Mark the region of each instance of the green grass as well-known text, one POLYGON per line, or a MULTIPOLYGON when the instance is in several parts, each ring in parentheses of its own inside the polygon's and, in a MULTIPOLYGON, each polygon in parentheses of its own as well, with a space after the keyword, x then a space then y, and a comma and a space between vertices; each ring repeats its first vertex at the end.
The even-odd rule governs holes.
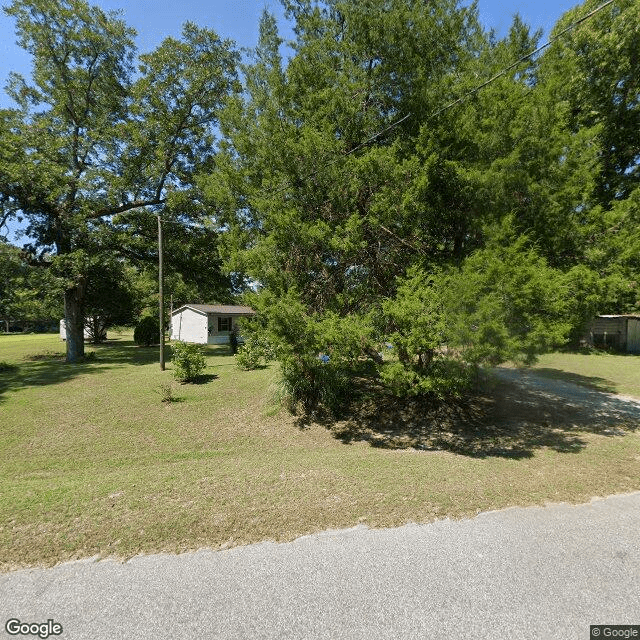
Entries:
POLYGON ((640 398, 640 356, 634 355, 615 355, 603 353, 586 354, 568 353, 554 353, 543 355, 533 369, 539 374, 547 377, 564 380, 602 391, 640 398))
MULTIPOLYGON (((578 502, 603 495, 640 489, 639 433, 633 429, 615 437, 593 429, 565 430, 561 434, 571 447, 554 447, 552 439, 527 438, 527 455, 462 455, 447 451, 376 448, 365 442, 344 443, 329 429, 315 423, 301 429, 296 418, 277 408, 273 400, 278 385, 275 366, 255 371, 240 371, 224 347, 208 347, 206 377, 200 384, 183 385, 173 382, 170 360, 164 373, 158 369, 156 348, 137 348, 125 333, 108 343, 87 349, 97 353, 96 362, 68 366, 61 357, 63 346, 55 335, 0 336, 0 414, 0 557, 3 570, 97 555, 126 558, 141 552, 190 550, 204 546, 220 548, 268 539, 282 541, 327 528, 349 527, 361 523, 379 527, 473 515, 480 511, 563 500, 578 502), (157 389, 171 382, 177 402, 163 402, 157 389)), ((611 382, 623 383, 611 374, 611 382)))

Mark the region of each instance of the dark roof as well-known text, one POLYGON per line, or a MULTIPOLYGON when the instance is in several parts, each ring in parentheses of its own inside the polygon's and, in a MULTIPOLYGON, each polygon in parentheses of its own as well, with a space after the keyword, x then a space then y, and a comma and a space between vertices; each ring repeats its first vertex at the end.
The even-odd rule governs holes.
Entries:
POLYGON ((195 304, 187 304, 173 311, 174 315, 185 308, 189 308, 204 313, 211 313, 225 315, 254 315, 255 311, 248 306, 234 305, 217 305, 195 304))

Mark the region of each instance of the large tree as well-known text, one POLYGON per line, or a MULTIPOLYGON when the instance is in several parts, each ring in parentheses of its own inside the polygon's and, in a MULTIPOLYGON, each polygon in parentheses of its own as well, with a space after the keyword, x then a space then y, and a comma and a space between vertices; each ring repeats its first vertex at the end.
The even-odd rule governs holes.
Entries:
POLYGON ((237 55, 229 41, 223 41, 212 31, 186 23, 180 41, 169 37, 154 52, 139 56, 138 74, 134 77, 135 33, 113 12, 106 12, 81 0, 14 0, 4 11, 15 18, 19 44, 33 56, 32 82, 13 75, 8 91, 19 107, 0 113, 0 205, 3 215, 24 215, 28 222, 27 234, 34 239, 33 251, 54 253, 53 266, 65 280, 65 316, 67 327, 67 360, 73 362, 84 356, 83 328, 89 272, 99 267, 104 251, 117 250, 109 235, 128 231, 138 225, 134 212, 143 208, 154 214, 169 209, 171 218, 184 221, 201 217, 203 212, 192 206, 176 206, 185 201, 193 203, 193 174, 199 168, 210 165, 215 152, 213 132, 219 109, 235 86, 237 55))
POLYGON ((350 375, 365 354, 377 358, 371 348, 387 341, 397 347, 399 366, 385 371, 393 387, 409 392, 432 388, 440 375, 445 388, 461 371, 443 364, 448 354, 468 362, 493 362, 506 356, 527 360, 561 340, 618 287, 619 293, 636 262, 622 241, 637 246, 633 225, 637 218, 637 13, 631 0, 607 6, 565 33, 567 27, 596 7, 591 1, 567 15, 555 31, 559 38, 544 55, 528 55, 538 46, 541 33, 534 33, 517 17, 502 40, 479 26, 474 4, 466 8, 454 0, 429 4, 418 0, 284 0, 295 34, 291 57, 285 66, 279 54, 280 42, 274 19, 265 13, 253 62, 245 66, 246 92, 228 105, 220 124, 226 140, 212 177, 199 181, 229 227, 223 238, 228 269, 248 273, 265 291, 253 304, 266 310, 267 331, 278 346, 285 378, 293 395, 336 399, 350 384, 350 375), (618 252, 617 268, 604 274, 604 262, 618 252), (600 291, 588 290, 602 274, 609 278, 600 291))
MULTIPOLYGON (((246 92, 229 106, 221 121, 227 144, 210 181, 201 181, 213 201, 224 203, 230 231, 224 236, 230 268, 247 271, 267 291, 253 303, 266 309, 267 331, 278 346, 285 381, 294 398, 336 404, 365 356, 379 362, 378 348, 386 341, 395 344, 402 367, 394 371, 392 387, 409 392, 430 388, 441 364, 443 343, 461 340, 462 332, 442 332, 436 315, 447 316, 445 286, 462 286, 466 278, 449 276, 461 268, 473 253, 483 248, 493 230, 510 213, 510 203, 502 203, 496 161, 512 151, 518 137, 511 124, 534 81, 535 66, 527 62, 493 84, 493 95, 464 101, 449 110, 445 107, 534 47, 537 39, 518 19, 504 41, 496 42, 480 28, 474 6, 464 7, 454 0, 432 4, 416 0, 326 0, 322 2, 284 2, 295 25, 294 53, 285 69, 279 55, 280 40, 272 17, 263 15, 260 41, 252 64, 245 66, 246 92), (422 289, 414 300, 405 295, 414 283, 422 289)), ((507 303, 483 305, 505 315, 493 324, 504 330, 512 356, 541 347, 541 340, 526 341, 527 322, 554 305, 514 311, 507 303)), ((523 239, 513 251, 503 251, 499 243, 473 265, 523 255, 522 283, 543 263, 523 239)), ((500 301, 500 288, 519 282, 517 273, 495 270, 504 282, 477 281, 469 294, 500 301)), ((475 322, 474 310, 465 308, 467 324, 475 322)))
POLYGON ((205 188, 213 201, 225 204, 231 233, 225 235, 231 269, 244 270, 272 291, 283 293, 295 284, 314 309, 332 309, 342 314, 358 308, 393 289, 395 277, 419 255, 429 254, 429 259, 447 259, 459 246, 451 235, 459 231, 440 224, 437 200, 448 196, 447 167, 427 149, 415 155, 416 138, 427 115, 441 104, 449 79, 472 55, 477 27, 475 9, 462 7, 454 0, 426 5, 420 0, 354 2, 333 0, 325 2, 284 2, 289 15, 295 22, 294 54, 284 70, 279 53, 280 42, 273 18, 265 13, 261 25, 261 36, 253 64, 245 66, 246 92, 226 113, 222 123, 229 150, 205 188), (419 190, 425 184, 419 204, 408 189, 419 190))

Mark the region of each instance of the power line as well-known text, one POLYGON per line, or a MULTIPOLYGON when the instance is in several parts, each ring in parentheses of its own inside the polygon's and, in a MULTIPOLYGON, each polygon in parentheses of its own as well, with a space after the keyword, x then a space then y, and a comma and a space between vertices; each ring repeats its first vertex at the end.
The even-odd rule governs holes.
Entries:
MULTIPOLYGON (((609 0, 597 8, 573 23, 543 45, 523 56, 519 59, 503 70, 461 97, 428 116, 427 120, 431 119, 465 100, 507 73, 522 63, 548 47, 569 31, 588 19, 616 0, 609 0)), ((400 124, 401 120, 393 125, 400 124)))
MULTIPOLYGON (((531 58, 548 47, 559 39, 565 34, 613 3, 616 0, 607 0, 606 2, 571 24, 541 46, 523 56, 501 71, 459 98, 432 113, 426 117, 425 122, 432 119, 464 101, 509 72, 523 62, 531 58)), ((330 167, 339 162, 341 158, 346 157, 365 147, 413 116, 412 112, 408 113, 374 134, 352 149, 305 176, 303 180, 315 177, 322 170, 330 167)), ((270 193, 278 193, 291 188, 292 184, 288 184, 270 193)))
MULTIPOLYGON (((462 96, 430 114, 424 121, 428 121, 461 103, 498 79, 504 76, 523 62, 531 58, 550 46, 570 31, 616 1, 608 0, 595 9, 572 23, 555 36, 539 47, 524 55, 504 69, 462 96)), ((316 176, 323 170, 329 168, 344 158, 369 145, 382 136, 412 117, 413 113, 407 113, 350 150, 306 175, 302 180, 307 180, 316 176)), ((187 228, 198 229, 207 229, 203 226, 186 225, 177 221, 162 219, 162 223, 176 224, 187 228)), ((291 183, 270 191, 271 194, 279 193, 292 187, 291 183)))
MULTIPOLYGON (((499 78, 503 76, 523 62, 534 56, 551 45, 568 32, 614 2, 616 0, 607 0, 607 1, 581 18, 577 20, 564 29, 554 37, 548 40, 545 44, 526 54, 498 73, 459 98, 430 114, 426 119, 426 122, 464 101, 499 78)), ((411 117, 411 113, 404 116, 373 136, 350 152, 347 155, 367 144, 374 140, 411 117)))

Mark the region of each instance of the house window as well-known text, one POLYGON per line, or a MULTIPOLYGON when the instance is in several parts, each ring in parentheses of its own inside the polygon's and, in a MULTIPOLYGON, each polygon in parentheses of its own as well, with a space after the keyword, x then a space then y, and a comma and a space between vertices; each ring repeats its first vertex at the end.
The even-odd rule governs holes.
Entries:
POLYGON ((232 318, 228 317, 218 317, 218 332, 225 331, 231 331, 232 327, 232 318))

